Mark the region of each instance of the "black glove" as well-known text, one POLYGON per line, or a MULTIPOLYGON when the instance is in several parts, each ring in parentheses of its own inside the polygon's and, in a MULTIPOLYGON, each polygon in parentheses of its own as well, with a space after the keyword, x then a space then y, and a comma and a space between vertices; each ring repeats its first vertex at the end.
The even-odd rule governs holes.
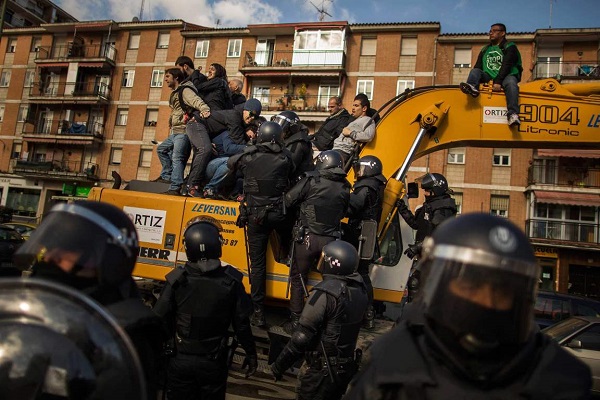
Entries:
POLYGON ((405 251, 404 254, 408 256, 411 259, 420 254, 421 250, 421 244, 411 244, 413 245, 408 245, 408 247, 405 251))
POLYGON ((274 381, 276 382, 282 379, 283 373, 277 366, 276 362, 274 362, 274 363, 270 365, 271 372, 273 376, 274 381))
POLYGON ((255 355, 246 355, 246 357, 245 357, 242 365, 242 369, 248 367, 248 369, 245 374, 245 378, 247 378, 255 374, 257 370, 258 365, 257 356, 255 355))
POLYGON ((248 223, 248 217, 247 208, 244 204, 240 203, 239 210, 239 214, 236 220, 236 226, 240 228, 244 228, 248 223))

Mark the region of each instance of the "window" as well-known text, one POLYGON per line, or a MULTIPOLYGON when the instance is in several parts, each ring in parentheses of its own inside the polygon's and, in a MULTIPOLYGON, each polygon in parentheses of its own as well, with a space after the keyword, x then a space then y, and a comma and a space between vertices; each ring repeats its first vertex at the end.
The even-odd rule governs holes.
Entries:
POLYGON ((403 38, 401 44, 401 55, 404 56, 416 56, 417 52, 417 38, 403 38))
POLYGON ((209 40, 198 40, 196 44, 195 54, 195 58, 205 58, 208 56, 209 44, 209 40))
POLYGON ((462 210, 463 193, 456 193, 456 192, 451 196, 455 201, 457 209, 457 214, 461 214, 462 210))
POLYGON ((9 38, 8 40, 7 49, 7 53, 14 53, 16 50, 17 42, 17 38, 9 38))
POLYGON ((119 109, 118 111, 117 109, 117 114, 116 125, 120 126, 124 126, 127 124, 128 114, 128 110, 124 109, 119 109))
POLYGON ((375 56, 376 54, 377 40, 376 38, 364 38, 362 39, 361 48, 361 56, 375 56))
POLYGON ((414 89, 415 85, 415 81, 413 80, 398 80, 397 82, 397 86, 396 95, 398 95, 402 93, 407 89, 414 89))
MULTIPOLYGON (((295 48, 299 50, 343 50, 343 30, 308 30, 306 31, 301 31, 296 33, 296 37, 294 41, 295 48)), ((362 56, 362 49, 361 54, 362 56)))
POLYGON ((20 157, 22 149, 22 144, 20 143, 13 143, 12 151, 11 155, 11 159, 20 159, 20 157))
POLYGON ((151 87, 162 87, 163 85, 164 76, 165 72, 164 70, 153 70, 152 75, 151 83, 151 87))
POLYGON ((34 83, 35 75, 35 69, 27 69, 25 74, 24 87, 32 87, 34 83))
POLYGON ((328 103, 330 98, 335 96, 339 96, 339 88, 338 84, 332 85, 321 84, 319 87, 318 98, 318 106, 321 111, 327 111, 328 103))
POLYGON ((510 158, 511 150, 509 149, 494 149, 493 158, 493 165, 496 166, 510 166, 510 158))
POLYGON ((41 45, 41 37, 33 37, 32 40, 31 48, 31 52, 39 52, 39 49, 41 45))
POLYGON ((506 218, 508 217, 509 196, 496 195, 491 195, 490 204, 490 210, 491 214, 506 218))
POLYGON ((242 44, 242 39, 230 39, 228 43, 227 57, 240 57, 242 44))
POLYGON ((265 85, 265 86, 260 85, 260 87, 258 84, 252 87, 252 97, 260 101, 262 105, 269 106, 270 98, 270 87, 265 85))
POLYGON ((168 48, 169 45, 170 33, 159 33, 158 38, 157 48, 161 49, 165 49, 168 48))
POLYGON ((19 110, 17 122, 23 122, 27 121, 27 119, 29 111, 29 105, 21 105, 19 108, 19 110))
POLYGON ((140 167, 150 167, 153 153, 152 149, 141 149, 140 153, 139 166, 140 167))
POLYGON ((458 148, 452 148, 448 150, 448 156, 447 160, 448 164, 464 164, 465 162, 465 156, 466 148, 464 147, 460 147, 458 148))
POLYGON ((157 121, 158 117, 158 109, 147 109, 146 116, 146 126, 156 126, 157 121))
POLYGON ((471 48, 456 48, 454 51, 454 68, 471 68, 471 48))
POLYGON ((8 87, 10 83, 11 73, 11 71, 2 71, 2 72, 0 75, 0 87, 8 87))
POLYGON ((111 149, 110 158, 110 164, 115 165, 119 165, 121 164, 122 154, 122 148, 113 148, 111 149))
POLYGON ((369 100, 372 100, 373 96, 373 80, 358 80, 357 83, 357 90, 356 94, 361 93, 362 93, 366 94, 369 100))
POLYGON ((124 70, 122 85, 124 87, 133 87, 135 71, 133 70, 126 70, 125 72, 124 70))
POLYGON ((0 108, 0 122, 4 121, 3 120, 5 108, 5 106, 1 105, 0 108))
POLYGON ((131 33, 129 38, 128 49, 139 49, 140 37, 140 33, 131 33))

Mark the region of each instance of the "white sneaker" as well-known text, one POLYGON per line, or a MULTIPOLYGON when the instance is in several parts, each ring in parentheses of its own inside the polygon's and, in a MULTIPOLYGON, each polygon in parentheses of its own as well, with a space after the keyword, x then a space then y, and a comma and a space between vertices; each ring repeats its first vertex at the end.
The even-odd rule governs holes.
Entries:
POLYGON ((510 114, 512 115, 508 116, 508 125, 512 127, 512 126, 516 126, 521 124, 518 114, 510 114))

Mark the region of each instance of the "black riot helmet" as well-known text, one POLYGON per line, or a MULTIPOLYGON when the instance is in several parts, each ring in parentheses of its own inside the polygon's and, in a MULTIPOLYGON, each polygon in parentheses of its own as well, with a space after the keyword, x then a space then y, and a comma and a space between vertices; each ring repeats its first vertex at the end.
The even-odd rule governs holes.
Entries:
POLYGON ((361 157, 353 166, 355 177, 358 179, 365 177, 371 177, 381 175, 383 171, 382 163, 378 157, 371 155, 361 157))
POLYGON ((423 190, 431 192, 435 196, 441 196, 449 192, 448 184, 446 178, 442 174, 436 173, 428 173, 416 179, 416 182, 420 182, 420 185, 423 190))
POLYGON ((282 127, 278 124, 272 121, 268 121, 261 124, 258 130, 257 137, 257 143, 281 143, 282 139, 282 127))
POLYGON ((322 152, 317 156, 315 164, 317 170, 321 170, 337 168, 343 168, 343 160, 341 156, 337 151, 333 150, 327 150, 322 152))
POLYGON ((286 110, 273 117, 272 121, 277 123, 282 126, 283 134, 284 138, 287 138, 293 132, 295 127, 300 123, 300 119, 296 113, 292 111, 286 110))
POLYGON ((222 254, 222 238, 221 234, 222 230, 221 224, 214 218, 206 216, 199 216, 189 221, 184 231, 183 237, 183 241, 188 261, 198 264, 202 270, 212 267, 217 267, 221 265, 219 259, 222 254), (214 261, 209 263, 211 265, 204 265, 209 261, 214 261))
POLYGON ((0 379, 2 383, 2 398, 13 399, 107 399, 122 398, 138 400, 147 398, 143 372, 137 353, 128 336, 109 313, 95 301, 76 290, 48 280, 7 278, 0 280, 0 379))
POLYGON ((532 248, 525 234, 515 225, 506 219, 483 213, 471 213, 444 221, 423 244, 422 257, 420 267, 423 272, 423 286, 420 294, 428 323, 437 337, 458 360, 473 359, 497 363, 500 357, 507 357, 519 350, 520 346, 530 339, 534 331, 533 307, 537 293, 537 285, 540 271, 532 248))
POLYGON ((342 275, 349 275, 355 272, 358 266, 359 258, 356 248, 351 244, 345 241, 340 240, 336 240, 327 244, 323 247, 317 267, 318 271, 323 274, 342 275))
POLYGON ((131 282, 131 276, 139 251, 138 236, 133 222, 125 212, 111 204, 93 201, 80 201, 71 204, 63 203, 54 206, 28 240, 19 248, 14 257, 15 265, 24 270, 31 270, 33 276, 52 278, 79 289, 86 289, 93 286, 116 287, 123 285, 123 291, 131 282))

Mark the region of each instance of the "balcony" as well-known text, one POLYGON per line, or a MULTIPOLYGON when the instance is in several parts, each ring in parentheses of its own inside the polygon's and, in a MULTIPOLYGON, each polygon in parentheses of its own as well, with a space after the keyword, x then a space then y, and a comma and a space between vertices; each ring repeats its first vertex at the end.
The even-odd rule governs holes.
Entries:
POLYGON ((48 82, 50 83, 35 84, 30 88, 29 95, 29 100, 33 102, 50 103, 76 102, 79 104, 108 104, 110 97, 110 90, 107 84, 94 82, 62 82, 58 83, 48 82))
MULTIPOLYGON (((528 237, 532 239, 543 239, 564 242, 571 242, 570 244, 575 245, 584 243, 596 245, 600 244, 599 239, 599 225, 594 223, 574 222, 568 222, 552 220, 532 219, 526 221, 526 232, 528 237)), ((567 246, 570 243, 565 243, 567 246)))
POLYGON ((600 79, 600 66, 598 61, 578 61, 576 62, 537 62, 532 73, 532 79, 538 79, 555 78, 561 80, 567 79, 584 80, 596 80, 600 79))
POLYGON ((62 45, 48 46, 40 46, 36 55, 35 62, 42 67, 45 63, 68 62, 98 62, 103 63, 96 66, 101 67, 115 66, 116 53, 116 49, 113 45, 103 44, 86 44, 75 42, 62 45))
POLYGON ((600 188, 600 169, 584 167, 564 166, 531 165, 528 170, 528 185, 546 185, 567 187, 580 188, 600 188))
POLYGON ((299 96, 265 95, 256 94, 252 96, 262 102, 263 111, 278 111, 289 110, 297 112, 321 114, 325 117, 330 115, 328 114, 327 107, 329 96, 307 95, 302 98, 297 97, 299 96))
POLYGON ((17 160, 15 159, 11 161, 11 172, 34 178, 64 180, 65 178, 85 181, 98 181, 99 177, 97 176, 98 168, 98 164, 89 162, 73 161, 37 161, 17 160))
POLYGON ((343 50, 295 50, 291 51, 252 51, 246 52, 243 65, 241 70, 254 69, 262 70, 269 69, 283 71, 296 71, 299 69, 304 70, 308 68, 320 70, 342 70, 345 65, 345 55, 343 50))
POLYGON ((78 123, 72 123, 68 121, 57 119, 43 119, 37 124, 24 124, 22 135, 23 139, 29 142, 36 143, 51 143, 65 145, 90 145, 102 143, 104 138, 104 125, 96 122, 78 123))

